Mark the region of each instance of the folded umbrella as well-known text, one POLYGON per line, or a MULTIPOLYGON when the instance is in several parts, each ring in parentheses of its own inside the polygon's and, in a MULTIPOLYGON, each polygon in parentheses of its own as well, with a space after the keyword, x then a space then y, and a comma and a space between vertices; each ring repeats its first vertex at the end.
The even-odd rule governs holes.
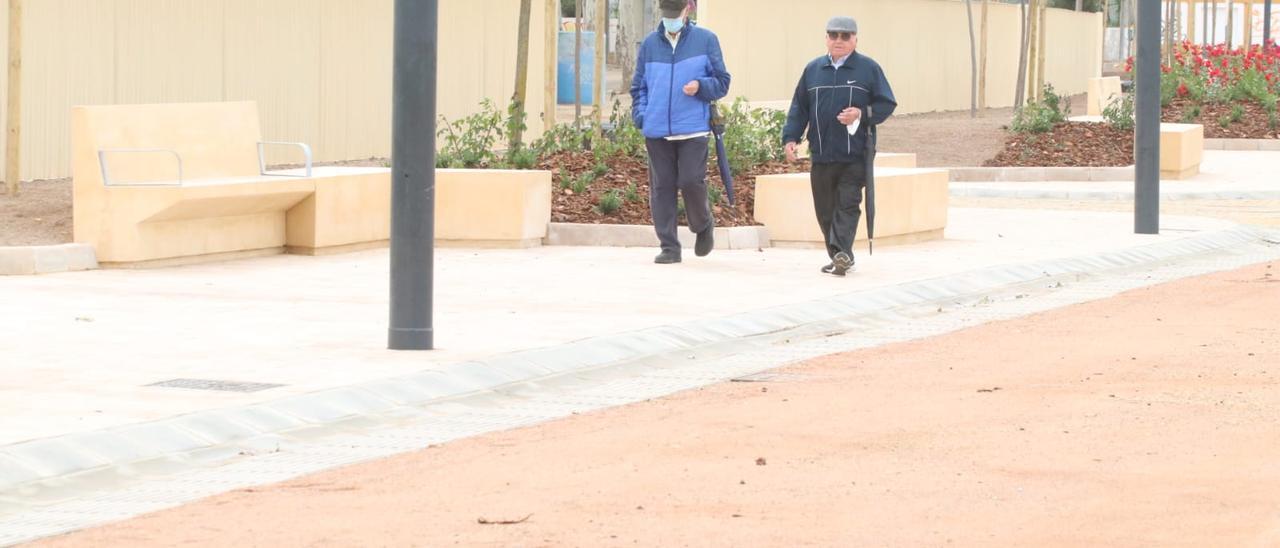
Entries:
POLYGON ((712 103, 710 106, 711 112, 711 128, 715 137, 716 145, 716 153, 718 165, 722 181, 725 187, 726 195, 729 205, 735 205, 735 197, 733 183, 733 179, 724 143, 725 124, 720 116, 716 104, 712 103))
POLYGON ((876 151, 876 129, 874 125, 868 123, 864 158, 865 160, 865 207, 869 254, 873 254, 873 245, 876 210, 875 191, 875 171, 874 167, 876 151))

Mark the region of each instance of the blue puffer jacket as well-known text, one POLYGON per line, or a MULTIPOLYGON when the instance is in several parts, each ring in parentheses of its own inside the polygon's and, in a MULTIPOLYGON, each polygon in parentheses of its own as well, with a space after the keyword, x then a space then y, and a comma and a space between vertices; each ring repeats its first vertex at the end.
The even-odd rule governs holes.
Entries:
POLYGON ((711 31, 700 28, 689 22, 682 30, 674 51, 665 31, 660 25, 658 30, 647 37, 640 47, 631 89, 633 120, 647 138, 655 139, 709 131, 709 103, 727 96, 731 78, 726 69, 718 38, 711 31), (698 80, 700 89, 694 96, 687 96, 682 88, 692 80, 698 80))

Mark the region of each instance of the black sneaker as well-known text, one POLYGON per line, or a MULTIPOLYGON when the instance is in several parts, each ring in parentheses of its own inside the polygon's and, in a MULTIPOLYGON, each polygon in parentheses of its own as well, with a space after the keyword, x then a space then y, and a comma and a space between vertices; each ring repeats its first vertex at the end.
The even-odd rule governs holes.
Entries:
POLYGON ((695 254, 699 257, 704 257, 711 253, 714 248, 714 224, 701 232, 697 233, 697 237, 695 245, 695 254))
POLYGON ((838 276, 845 276, 847 272, 854 268, 854 259, 849 255, 843 252, 838 252, 833 259, 831 274, 838 276))
POLYGON ((667 250, 663 250, 660 254, 656 256, 654 262, 657 264, 672 264, 681 262, 681 254, 677 251, 667 250))

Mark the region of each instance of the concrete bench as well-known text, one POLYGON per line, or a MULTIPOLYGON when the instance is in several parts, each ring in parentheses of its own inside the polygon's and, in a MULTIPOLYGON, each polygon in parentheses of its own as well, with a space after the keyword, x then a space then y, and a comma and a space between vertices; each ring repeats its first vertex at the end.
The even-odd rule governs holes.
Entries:
POLYGON ((552 172, 539 170, 494 170, 438 169, 436 173, 436 240, 438 245, 449 246, 512 248, 540 247, 547 236, 551 220, 552 198, 552 172))
POLYGON ((302 144, 262 142, 255 102, 231 102, 221 103, 93 106, 75 107, 72 111, 74 241, 92 244, 102 265, 184 262, 285 252, 314 254, 383 244, 389 237, 389 196, 390 170, 383 168, 311 168, 309 148, 302 144), (269 147, 294 146, 306 155, 304 168, 267 173, 265 157, 269 147))
POLYGON ((1087 85, 1087 116, 1101 116, 1105 109, 1113 103, 1122 99, 1123 95, 1122 84, 1119 77, 1100 77, 1089 79, 1087 85))
MULTIPOLYGON (((941 239, 947 225, 949 198, 949 175, 946 169, 916 169, 914 155, 893 155, 882 153, 877 156, 876 184, 877 198, 876 241, 884 246, 941 239), (909 163, 908 167, 887 167, 886 165, 909 163)), ((817 224, 808 172, 757 177, 755 192, 755 219, 766 226, 775 247, 815 247, 823 245, 824 241, 817 224)), ((866 241, 865 215, 858 229, 857 240, 866 241)))
POLYGON ((1205 146, 1203 125, 1191 124, 1162 123, 1160 131, 1160 167, 1162 179, 1186 179, 1199 175, 1205 146))
MULTIPOLYGON (((167 264, 279 253, 321 254, 384 246, 390 237, 390 170, 386 168, 310 167, 310 150, 303 144, 262 142, 255 102, 99 106, 75 107, 72 112, 74 241, 93 245, 101 265, 167 264), (306 157, 302 168, 268 172, 265 157, 277 146, 301 149, 306 157)), ((437 217, 435 226, 438 244, 521 248, 540 244, 548 231, 551 203, 551 173, 546 171, 441 170, 437 171, 437 217)))

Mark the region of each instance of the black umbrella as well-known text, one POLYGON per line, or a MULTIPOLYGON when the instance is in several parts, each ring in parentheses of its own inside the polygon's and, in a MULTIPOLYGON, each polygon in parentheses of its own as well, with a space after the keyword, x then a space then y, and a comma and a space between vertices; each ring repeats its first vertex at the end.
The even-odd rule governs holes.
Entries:
POLYGON ((874 229, 876 212, 875 189, 875 171, 874 167, 876 151, 876 127, 868 123, 866 136, 865 155, 865 207, 869 254, 873 254, 874 229))
POLYGON ((718 111, 716 104, 712 103, 710 106, 711 112, 711 128, 715 137, 718 165, 722 181, 725 187, 727 200, 730 205, 735 205, 735 197, 733 185, 733 179, 724 143, 725 124, 718 111))

